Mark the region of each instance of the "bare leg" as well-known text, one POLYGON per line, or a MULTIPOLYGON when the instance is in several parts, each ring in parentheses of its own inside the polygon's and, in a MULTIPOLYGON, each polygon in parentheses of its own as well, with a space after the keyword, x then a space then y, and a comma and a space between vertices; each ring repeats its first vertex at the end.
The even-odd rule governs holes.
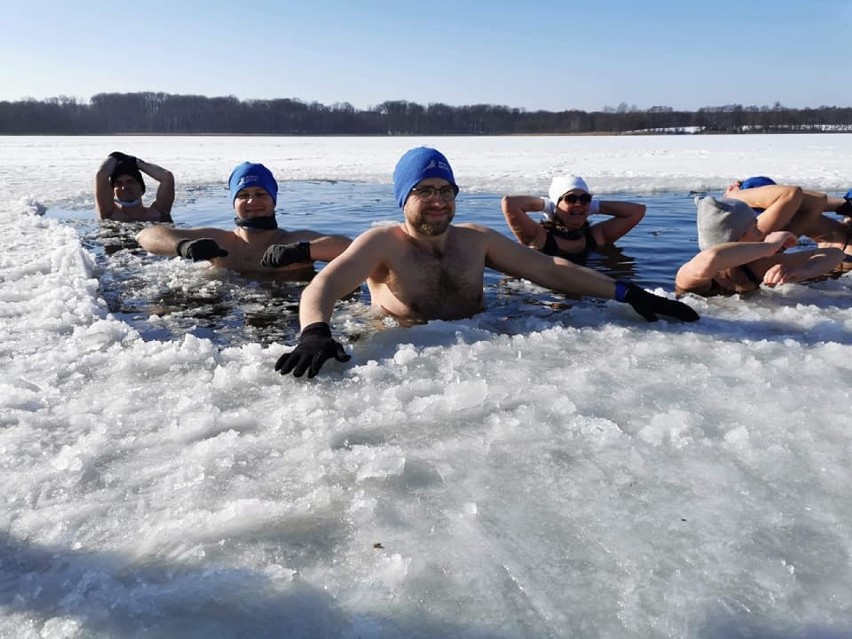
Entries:
POLYGON ((829 196, 820 192, 805 190, 804 192, 805 196, 811 195, 816 196, 820 196, 825 195, 826 199, 826 203, 824 208, 824 212, 837 212, 846 215, 852 215, 852 203, 842 197, 829 196), (849 209, 850 213, 845 213, 840 209, 849 209))
POLYGON ((822 220, 824 212, 834 212, 852 217, 852 203, 842 197, 831 197, 823 192, 804 190, 797 186, 773 185, 742 190, 738 181, 727 187, 726 197, 739 199, 756 209, 765 209, 758 215, 758 227, 766 233, 778 230, 788 230, 797 235, 807 235, 819 241, 816 236, 830 232, 836 233, 840 247, 845 241, 839 237, 846 234, 845 226, 839 229, 829 228, 822 220))
POLYGON ((802 228, 809 227, 814 221, 812 213, 809 209, 803 216, 801 207, 803 199, 803 194, 801 188, 794 186, 781 186, 773 185, 759 188, 738 191, 737 197, 741 199, 754 208, 761 208, 765 210, 759 214, 757 224, 759 229, 765 233, 782 230, 789 230, 798 236, 802 234, 802 228))
POLYGON ((797 235, 807 235, 812 238, 811 229, 824 218, 823 213, 826 209, 827 197, 825 193, 814 192, 805 190, 802 194, 802 200, 797 212, 790 224, 789 230, 797 235))
POLYGON ((847 255, 852 255, 852 224, 842 222, 824 215, 821 215, 819 219, 812 225, 807 234, 810 237, 817 242, 820 247, 832 247, 839 248, 844 251, 847 255))

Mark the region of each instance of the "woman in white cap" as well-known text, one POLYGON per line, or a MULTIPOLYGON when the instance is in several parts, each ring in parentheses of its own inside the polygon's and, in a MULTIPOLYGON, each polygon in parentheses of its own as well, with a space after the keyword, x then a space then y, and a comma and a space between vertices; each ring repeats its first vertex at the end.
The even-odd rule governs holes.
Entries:
POLYGON ((549 255, 576 259, 599 247, 611 244, 631 230, 644 216, 646 207, 642 204, 623 201, 601 201, 593 198, 585 181, 574 174, 554 178, 549 189, 549 197, 513 195, 503 197, 501 203, 502 211, 511 230, 519 242, 549 255), (610 219, 593 224, 588 221, 589 216, 595 214, 609 215, 610 219), (544 218, 540 221, 533 220, 527 213, 541 211, 544 218))
POLYGON ((844 251, 831 247, 783 253, 783 251, 798 244, 797 236, 788 231, 774 231, 767 234, 760 230, 756 214, 744 201, 733 199, 706 197, 697 201, 697 219, 698 241, 701 252, 680 268, 677 273, 675 282, 677 294, 690 292, 705 296, 741 293, 755 290, 763 284, 772 287, 780 284, 804 281, 828 275, 844 261, 844 251))

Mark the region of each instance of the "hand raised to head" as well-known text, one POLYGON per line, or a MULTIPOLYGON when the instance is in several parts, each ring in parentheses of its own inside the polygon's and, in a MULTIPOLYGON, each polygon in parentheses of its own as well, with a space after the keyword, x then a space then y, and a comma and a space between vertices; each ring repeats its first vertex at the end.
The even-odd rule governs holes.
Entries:
POLYGON ((133 164, 137 164, 137 157, 131 156, 119 151, 113 151, 108 156, 113 158, 120 163, 124 162, 133 164))

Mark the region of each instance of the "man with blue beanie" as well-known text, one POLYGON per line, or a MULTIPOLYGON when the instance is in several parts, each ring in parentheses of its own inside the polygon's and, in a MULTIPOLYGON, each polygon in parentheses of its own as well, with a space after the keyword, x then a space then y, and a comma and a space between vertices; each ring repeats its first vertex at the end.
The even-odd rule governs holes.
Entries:
POLYGON ((103 161, 96 174, 95 183, 95 192, 96 212, 98 219, 125 222, 172 222, 171 211, 175 197, 175 183, 173 174, 162 167, 119 151, 114 151, 103 161), (144 173, 159 183, 154 202, 147 206, 143 202, 142 197, 146 190, 143 174, 144 173))
POLYGON ((393 171, 395 200, 403 211, 403 221, 399 224, 372 228, 358 237, 343 254, 319 273, 303 292, 300 304, 301 335, 295 348, 278 359, 274 369, 283 374, 314 377, 329 358, 346 362, 350 357, 332 336, 330 323, 335 301, 367 281, 373 307, 403 323, 421 323, 432 319, 453 320, 468 317, 482 310, 484 301, 484 274, 486 266, 561 292, 616 300, 630 304, 646 321, 656 321, 658 314, 686 321, 698 320, 696 312, 683 303, 649 293, 627 281, 618 281, 560 258, 548 256, 522 245, 490 228, 475 224, 452 224, 459 190, 451 166, 444 155, 432 148, 418 147, 403 154, 393 171))
MULTIPOLYGON (((263 189, 271 199, 274 207, 277 203, 278 185, 274 177, 267 167, 262 164, 256 163, 244 162, 234 168, 229 178, 229 191, 232 203, 236 199, 240 191, 252 187, 259 187, 263 189)), ((272 217, 274 220, 274 213, 272 217)))
POLYGON ((440 178, 445 180, 457 195, 459 190, 449 163, 444 155, 435 149, 427 147, 417 147, 402 156, 396 165, 393 175, 395 196, 400 209, 404 206, 406 200, 417 183, 428 178, 440 178))
POLYGON ((272 274, 290 279, 302 279, 313 274, 314 260, 330 261, 339 255, 352 241, 347 237, 335 235, 325 235, 309 230, 288 231, 278 227, 275 215, 278 193, 278 184, 271 172, 264 164, 245 162, 234 168, 228 180, 230 199, 236 214, 233 231, 214 228, 195 228, 181 229, 163 226, 153 226, 145 229, 136 236, 141 246, 150 252, 161 255, 176 255, 194 261, 208 261, 215 266, 243 273, 261 273, 272 274))

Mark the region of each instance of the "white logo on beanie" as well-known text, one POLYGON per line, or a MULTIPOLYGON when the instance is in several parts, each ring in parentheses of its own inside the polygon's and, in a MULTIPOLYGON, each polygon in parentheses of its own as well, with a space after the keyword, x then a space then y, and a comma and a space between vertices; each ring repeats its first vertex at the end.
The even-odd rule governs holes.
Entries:
POLYGON ((450 168, 448 164, 440 160, 432 159, 423 169, 424 172, 435 168, 445 172, 450 172, 450 168))
POLYGON ((241 187, 246 184, 249 183, 259 182, 261 178, 257 175, 247 174, 249 175, 242 176, 239 181, 237 187, 241 187))

